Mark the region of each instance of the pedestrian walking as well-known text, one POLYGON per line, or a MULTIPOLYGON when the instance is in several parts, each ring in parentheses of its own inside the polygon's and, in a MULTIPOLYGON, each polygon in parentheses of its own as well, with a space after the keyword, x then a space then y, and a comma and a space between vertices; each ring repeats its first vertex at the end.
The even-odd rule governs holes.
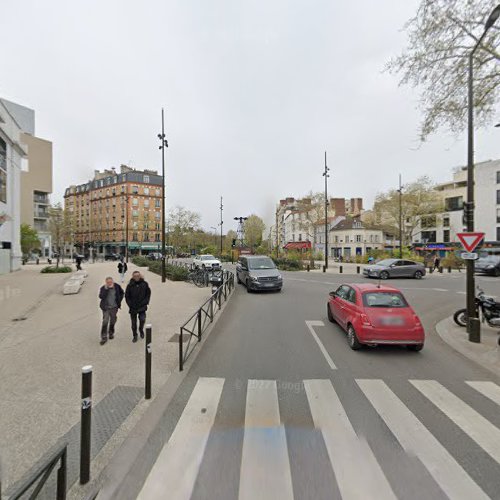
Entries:
POLYGON ((146 319, 146 312, 149 304, 151 293, 151 289, 139 271, 134 271, 132 274, 132 278, 126 287, 125 298, 128 306, 131 319, 131 325, 133 337, 133 342, 137 342, 138 339, 137 320, 139 320, 139 333, 142 340, 144 337, 144 327, 146 319))
POLYGON ((118 271, 120 275, 121 279, 121 283, 124 283, 124 278, 126 273, 128 269, 127 263, 122 260, 120 260, 120 262, 118 264, 118 271))
POLYGON ((114 338, 115 330, 115 326, 117 319, 117 313, 120 308, 124 296, 124 292, 121 286, 113 281, 113 278, 107 277, 105 281, 105 285, 101 287, 99 294, 100 302, 100 307, 103 312, 103 316, 101 330, 101 339, 100 344, 104 345, 109 338, 110 340, 114 338))
POLYGON ((77 255, 75 259, 76 263, 76 267, 78 271, 82 270, 81 263, 82 263, 82 259, 81 256, 77 255))
POLYGON ((440 259, 439 255, 436 255, 434 259, 434 269, 438 269, 439 271, 440 263, 440 259))

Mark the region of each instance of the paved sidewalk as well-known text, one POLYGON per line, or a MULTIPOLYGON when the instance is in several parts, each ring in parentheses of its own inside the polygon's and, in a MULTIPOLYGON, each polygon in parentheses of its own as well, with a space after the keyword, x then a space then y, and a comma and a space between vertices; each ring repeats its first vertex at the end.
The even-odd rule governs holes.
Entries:
MULTIPOLYGON (((139 402, 144 385, 144 341, 133 344, 128 311, 125 304, 119 313, 115 339, 100 347, 99 334, 101 315, 97 293, 106 276, 110 275, 119 280, 115 262, 83 265, 89 275, 79 294, 62 296, 62 285, 69 275, 44 275, 39 272, 43 266, 30 265, 15 273, 0 276, 0 391, 1 409, 0 448, 3 467, 2 487, 6 489, 16 481, 56 442, 79 422, 81 367, 90 363, 94 369, 93 395, 94 407, 103 401, 120 405, 121 397, 127 405, 128 410, 139 402)), ((210 295, 210 288, 199 288, 183 282, 167 282, 163 285, 159 276, 142 269, 152 289, 152 297, 147 321, 153 323, 153 398, 177 364, 178 343, 167 342, 178 331, 180 326, 210 295)), ((129 264, 128 279, 136 266, 129 264)), ((117 424, 121 425, 123 420, 118 419, 117 424)))
POLYGON ((473 343, 468 341, 468 335, 465 328, 460 327, 454 323, 452 316, 439 322, 436 326, 436 330, 440 337, 452 347, 466 357, 486 368, 495 374, 500 376, 500 347, 497 342, 500 332, 499 328, 494 329, 490 327, 485 323, 481 323, 481 343, 473 343))

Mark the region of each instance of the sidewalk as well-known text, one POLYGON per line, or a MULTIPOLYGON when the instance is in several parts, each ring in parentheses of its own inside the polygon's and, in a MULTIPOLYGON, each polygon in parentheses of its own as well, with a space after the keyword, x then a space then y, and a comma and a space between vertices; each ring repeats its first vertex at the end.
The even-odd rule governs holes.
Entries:
POLYGON ((473 343, 468 341, 468 335, 465 328, 460 327, 454 323, 452 316, 439 322, 436 326, 436 330, 442 339, 452 347, 466 357, 486 368, 495 374, 500 376, 500 347, 497 342, 498 336, 500 329, 495 329, 490 327, 484 323, 481 324, 481 343, 473 343))
MULTIPOLYGON (((100 347, 99 334, 101 315, 97 293, 106 276, 110 275, 119 280, 115 262, 83 265, 89 275, 79 294, 62 296, 62 286, 69 275, 40 275, 41 265, 24 266, 21 271, 0 276, 0 391, 1 409, 0 446, 3 469, 2 485, 5 490, 20 478, 46 451, 80 421, 80 386, 82 365, 93 365, 93 408, 102 403, 101 412, 114 433, 143 398, 144 376, 144 341, 133 344, 126 304, 119 313, 115 339, 100 347)), ((177 368, 178 342, 167 342, 178 331, 180 326, 210 295, 210 288, 199 288, 183 282, 167 282, 163 285, 159 276, 141 268, 152 289, 152 297, 147 319, 153 326, 153 399, 173 369, 177 368)), ((136 266, 129 264, 128 279, 136 266)))

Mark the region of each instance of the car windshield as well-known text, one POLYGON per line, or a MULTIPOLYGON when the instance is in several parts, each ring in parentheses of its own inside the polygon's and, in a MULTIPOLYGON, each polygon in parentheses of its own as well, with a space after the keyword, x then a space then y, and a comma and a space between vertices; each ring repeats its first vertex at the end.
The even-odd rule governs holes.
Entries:
POLYGON ((396 262, 396 259, 385 259, 375 263, 378 265, 387 267, 396 262))
POLYGON ((201 260, 215 260, 215 257, 211 255, 204 255, 206 256, 201 256, 201 260))
POLYGON ((249 259, 248 261, 248 265, 249 269, 253 270, 270 269, 275 269, 275 265, 273 261, 268 257, 261 257, 263 258, 249 259))
POLYGON ((365 307, 397 308, 409 307, 405 299, 400 292, 378 291, 374 292, 367 292, 363 294, 363 303, 365 307))

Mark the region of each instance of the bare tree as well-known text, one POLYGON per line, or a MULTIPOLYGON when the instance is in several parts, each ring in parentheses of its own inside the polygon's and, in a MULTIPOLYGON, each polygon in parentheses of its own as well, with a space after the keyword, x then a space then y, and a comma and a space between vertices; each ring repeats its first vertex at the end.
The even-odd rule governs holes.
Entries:
MULTIPOLYGON (((456 134, 463 130, 467 120, 467 99, 468 55, 484 31, 484 23, 499 0, 474 1, 470 0, 422 0, 416 14, 404 25, 408 35, 408 46, 400 55, 392 59, 386 66, 387 71, 401 75, 400 85, 408 85, 422 89, 420 103, 424 116, 420 131, 420 139, 423 141, 440 127, 446 127, 456 134)), ((500 80, 500 26, 496 25, 492 27, 476 53, 474 61, 474 103, 477 126, 483 126, 490 122, 499 96, 500 80)))

